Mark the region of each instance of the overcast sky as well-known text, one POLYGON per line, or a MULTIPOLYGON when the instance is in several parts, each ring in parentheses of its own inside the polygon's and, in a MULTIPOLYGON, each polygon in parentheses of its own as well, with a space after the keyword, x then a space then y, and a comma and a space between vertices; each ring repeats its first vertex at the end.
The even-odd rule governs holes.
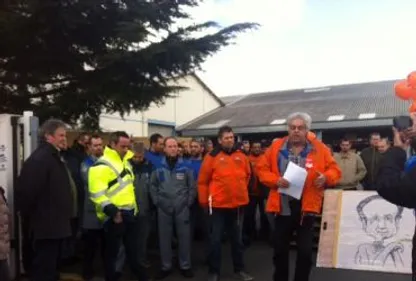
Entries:
POLYGON ((235 45, 227 48, 208 60, 204 66, 205 72, 198 74, 218 96, 227 96, 268 91, 329 85, 403 78, 410 72, 416 69, 416 0, 206 0, 204 4, 192 12, 197 21, 214 20, 225 26, 236 22, 253 21, 263 25, 259 30, 240 36, 235 45))

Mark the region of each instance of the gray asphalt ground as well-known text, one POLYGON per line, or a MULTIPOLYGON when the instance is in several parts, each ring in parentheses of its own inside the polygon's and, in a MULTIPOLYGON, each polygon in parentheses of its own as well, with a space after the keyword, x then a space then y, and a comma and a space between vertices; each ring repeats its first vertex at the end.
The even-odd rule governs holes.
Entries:
MULTIPOLYGON (((390 274, 374 272, 335 269, 313 268, 310 281, 401 281, 411 281, 410 275, 390 274)), ((257 242, 247 249, 245 253, 245 260, 247 271, 259 281, 272 281, 272 274, 273 270, 272 261, 272 248, 263 242, 257 242)), ((194 253, 193 258, 195 277, 189 280, 204 281, 207 277, 207 268, 204 264, 203 258, 204 252, 204 246, 200 243, 194 244, 194 253)), ((222 270, 221 281, 235 281, 232 275, 233 271, 230 250, 228 245, 224 245, 222 255, 222 270)), ((79 276, 79 266, 63 268, 62 272, 69 273, 64 275, 63 280, 82 280, 79 276)), ((175 270, 172 275, 165 279, 167 281, 180 281, 187 280, 181 276, 179 270, 175 270)), ((153 272, 158 269, 156 252, 151 257, 153 264, 153 268, 149 271, 153 272)), ((293 267, 295 259, 295 254, 293 250, 291 254, 292 276, 294 271, 293 267)), ((135 280, 128 277, 128 269, 123 280, 135 280)))

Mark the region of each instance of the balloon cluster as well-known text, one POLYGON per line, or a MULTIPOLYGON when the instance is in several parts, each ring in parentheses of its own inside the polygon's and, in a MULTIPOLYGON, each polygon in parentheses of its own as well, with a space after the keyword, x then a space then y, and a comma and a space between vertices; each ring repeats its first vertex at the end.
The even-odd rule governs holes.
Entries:
POLYGON ((402 80, 397 82, 394 87, 395 89, 395 95, 399 98, 403 100, 411 100, 412 102, 411 106, 409 108, 409 112, 416 112, 416 71, 410 73, 407 78, 406 80, 402 80))

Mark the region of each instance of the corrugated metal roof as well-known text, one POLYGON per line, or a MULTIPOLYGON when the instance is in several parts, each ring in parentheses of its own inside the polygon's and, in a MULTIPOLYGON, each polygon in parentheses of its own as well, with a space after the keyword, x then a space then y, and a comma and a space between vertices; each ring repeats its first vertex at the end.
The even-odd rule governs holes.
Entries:
POLYGON ((353 121, 358 120, 359 115, 365 113, 376 113, 376 119, 384 119, 406 113, 409 103, 395 98, 394 93, 394 81, 387 81, 345 85, 326 87, 314 89, 307 89, 293 90, 254 94, 249 95, 216 111, 209 115, 189 123, 179 130, 198 130, 201 125, 203 129, 207 129, 207 124, 217 124, 224 120, 228 120, 227 125, 234 127, 243 127, 270 126, 273 120, 284 119, 291 113, 300 111, 309 113, 314 122, 327 122, 328 117, 335 115, 345 115, 343 121, 353 121))

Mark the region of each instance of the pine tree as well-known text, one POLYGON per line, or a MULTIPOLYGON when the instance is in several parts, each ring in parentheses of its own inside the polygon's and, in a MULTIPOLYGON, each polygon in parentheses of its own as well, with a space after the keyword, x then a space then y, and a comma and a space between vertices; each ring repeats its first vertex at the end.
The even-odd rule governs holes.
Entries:
POLYGON ((194 73, 208 57, 216 53, 223 47, 231 44, 238 33, 258 26, 253 23, 240 23, 222 29, 214 22, 207 22, 178 28, 178 21, 190 20, 190 15, 184 10, 198 5, 201 1, 195 0, 14 0, 5 0, 0 3, 0 113, 14 113, 19 114, 24 110, 31 110, 43 120, 50 117, 58 117, 71 124, 76 124, 80 119, 88 128, 98 128, 99 115, 103 112, 111 113, 119 112, 122 116, 132 111, 145 110, 152 102, 162 103, 164 99, 180 91, 182 87, 172 86, 168 82, 175 78, 194 73), (217 32, 206 35, 200 34, 216 26, 217 32))

